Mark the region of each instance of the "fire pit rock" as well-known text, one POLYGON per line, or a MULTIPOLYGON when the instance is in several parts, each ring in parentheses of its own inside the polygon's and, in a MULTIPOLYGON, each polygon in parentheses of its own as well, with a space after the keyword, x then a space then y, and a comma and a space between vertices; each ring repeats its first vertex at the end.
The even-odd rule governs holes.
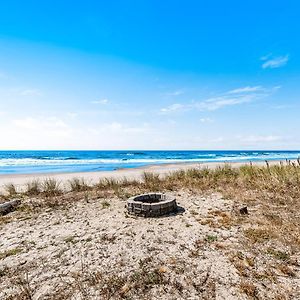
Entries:
POLYGON ((126 206, 129 213, 139 216, 148 217, 156 217, 173 213, 177 211, 177 207, 176 198, 162 193, 147 193, 149 194, 144 194, 129 198, 126 206))

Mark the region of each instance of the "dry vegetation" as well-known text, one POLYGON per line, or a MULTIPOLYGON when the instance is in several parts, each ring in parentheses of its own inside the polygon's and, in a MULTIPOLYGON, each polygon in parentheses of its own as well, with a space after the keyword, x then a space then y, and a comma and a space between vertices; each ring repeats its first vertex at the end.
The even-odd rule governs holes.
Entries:
POLYGON ((51 178, 43 182, 36 181, 28 183, 24 191, 18 192, 13 184, 6 186, 6 194, 1 196, 3 201, 14 198, 23 199, 19 210, 9 215, 0 217, 0 299, 7 299, 66 299, 246 299, 300 299, 300 161, 261 167, 248 165, 236 169, 228 165, 213 169, 203 168, 177 171, 162 177, 153 173, 144 173, 141 181, 124 179, 118 180, 107 178, 92 186, 82 179, 75 178, 69 182, 67 189, 51 178), (162 191, 174 194, 185 209, 184 214, 155 219, 131 218, 124 210, 125 199, 133 195, 150 191, 162 191), (45 232, 53 229, 51 239, 44 240, 45 232), (247 206, 248 214, 241 214, 240 208, 247 206), (2 240, 10 237, 10 231, 16 235, 10 241, 2 240), (40 258, 39 262, 32 255, 40 258), (78 258, 76 263, 71 259, 78 258))

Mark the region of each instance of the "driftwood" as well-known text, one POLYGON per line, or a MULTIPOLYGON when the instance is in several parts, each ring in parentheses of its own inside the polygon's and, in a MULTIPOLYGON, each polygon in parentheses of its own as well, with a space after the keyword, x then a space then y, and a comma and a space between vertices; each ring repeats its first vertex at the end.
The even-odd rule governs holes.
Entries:
POLYGON ((0 204, 0 215, 5 215, 13 211, 17 208, 18 204, 19 206, 21 202, 18 198, 17 200, 14 200, 0 204))

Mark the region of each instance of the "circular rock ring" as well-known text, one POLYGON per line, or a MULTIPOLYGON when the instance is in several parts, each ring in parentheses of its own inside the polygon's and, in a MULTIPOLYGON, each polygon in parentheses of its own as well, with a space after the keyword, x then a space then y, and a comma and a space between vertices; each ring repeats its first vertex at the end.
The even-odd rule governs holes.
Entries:
POLYGON ((177 207, 176 198, 162 193, 146 193, 148 194, 143 194, 132 197, 127 200, 127 204, 126 206, 129 213, 139 216, 148 217, 156 217, 173 213, 177 211, 177 207))

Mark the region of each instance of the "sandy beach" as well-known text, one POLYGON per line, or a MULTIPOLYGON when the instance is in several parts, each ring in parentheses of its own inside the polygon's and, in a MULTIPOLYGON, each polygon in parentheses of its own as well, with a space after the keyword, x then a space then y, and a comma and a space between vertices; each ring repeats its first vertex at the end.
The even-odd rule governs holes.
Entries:
MULTIPOLYGON (((209 163, 185 163, 167 164, 153 165, 144 167, 127 169, 122 169, 111 171, 87 172, 61 173, 23 174, 0 174, 0 191, 4 189, 2 188, 7 184, 13 183, 17 188, 21 189, 27 183, 33 180, 38 180, 42 181, 51 178, 58 180, 63 185, 70 180, 74 178, 84 178, 88 183, 93 184, 97 183, 102 178, 108 178, 121 179, 125 178, 139 180, 144 172, 152 172, 161 176, 163 176, 171 172, 179 170, 186 170, 192 168, 208 168, 213 169, 219 166, 230 165, 233 167, 238 167, 251 164, 248 162, 234 162, 230 163, 220 162, 213 162, 209 163)), ((260 166, 266 165, 265 161, 258 161, 256 162, 252 162, 253 165, 260 166)), ((268 162, 271 165, 280 164, 280 160, 268 162)))
MULTIPOLYGON (((2 196, 2 202, 17 198, 22 199, 18 209, 0 217, 0 298, 5 300, 18 299, 45 299, 49 300, 64 299, 227 299, 300 299, 299 228, 299 185, 300 165, 284 164, 279 168, 271 166, 280 162, 271 162, 269 168, 249 168, 242 172, 239 168, 243 163, 237 163, 225 168, 215 169, 225 164, 178 164, 108 172, 86 173, 2 176, 1 183, 10 182, 18 183, 20 188, 27 180, 53 178, 66 182, 76 176, 95 182, 102 177, 140 179, 139 185, 134 181, 109 182, 103 186, 79 186, 70 191, 53 190, 48 192, 29 190, 25 193, 2 196), (176 212, 157 218, 144 218, 129 214, 125 206, 129 196, 153 191, 161 191, 176 199, 180 209, 176 212), (144 170, 161 176, 142 177, 144 170), (186 170, 181 176, 172 172, 180 169, 186 170), (239 209, 247 207, 246 214, 239 209), (200 171, 204 167, 209 167, 208 171, 200 171)), ((255 166, 266 165, 262 161, 255 166)))

